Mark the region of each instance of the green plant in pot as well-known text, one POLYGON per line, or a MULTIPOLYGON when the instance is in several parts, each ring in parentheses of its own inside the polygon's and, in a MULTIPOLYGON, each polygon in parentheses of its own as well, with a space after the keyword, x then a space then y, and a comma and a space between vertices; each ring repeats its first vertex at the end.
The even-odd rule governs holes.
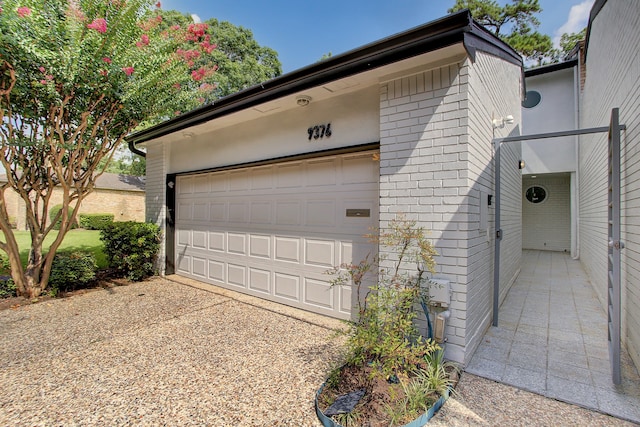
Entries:
POLYGON ((343 264, 330 270, 332 286, 352 286, 358 298, 356 319, 347 323, 344 364, 334 369, 318 395, 319 415, 325 425, 372 425, 400 425, 416 418, 451 388, 450 374, 452 367, 443 361, 443 351, 433 340, 423 337, 416 326, 417 308, 427 303, 428 291, 426 284, 429 274, 434 272, 436 251, 423 228, 416 226, 416 222, 399 215, 377 234, 368 236, 379 244, 380 254, 375 260, 367 258, 356 264, 343 264), (336 414, 335 403, 344 396, 357 391, 363 395, 353 407, 336 414), (328 424, 323 420, 325 410, 332 415, 328 424))

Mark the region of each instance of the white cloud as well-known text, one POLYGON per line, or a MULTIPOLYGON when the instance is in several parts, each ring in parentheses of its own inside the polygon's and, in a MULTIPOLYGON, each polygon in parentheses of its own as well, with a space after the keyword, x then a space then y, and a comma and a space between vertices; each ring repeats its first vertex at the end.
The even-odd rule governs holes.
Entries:
POLYGON ((582 2, 571 7, 570 11, 566 22, 556 30, 553 39, 553 43, 555 47, 559 47, 560 39, 563 33, 573 33, 581 31, 587 25, 590 11, 595 0, 583 0, 582 2))
POLYGON ((194 23, 200 23, 202 22, 200 17, 196 14, 191 14, 192 20, 193 18, 194 23))

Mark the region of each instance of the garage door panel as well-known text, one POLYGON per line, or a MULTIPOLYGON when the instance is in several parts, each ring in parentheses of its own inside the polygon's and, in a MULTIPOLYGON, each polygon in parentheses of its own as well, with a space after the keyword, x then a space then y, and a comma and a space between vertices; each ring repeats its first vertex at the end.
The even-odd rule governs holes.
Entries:
POLYGON ((322 226, 327 227, 335 225, 336 207, 335 200, 329 199, 323 200, 313 200, 307 201, 306 218, 305 225, 312 226, 322 226))
POLYGON ((192 246, 197 249, 207 249, 207 233, 204 231, 194 230, 193 233, 193 241, 192 246))
POLYGON ((234 254, 246 255, 246 234, 228 233, 227 236, 227 252, 234 254))
POLYGON ((192 257, 192 274, 193 274, 200 277, 205 277, 207 276, 206 271, 207 261, 205 258, 195 257, 196 256, 192 257))
POLYGON ((334 288, 327 282, 309 278, 304 278, 304 303, 332 310, 334 306, 334 288))
POLYGON ((305 239, 305 254, 304 263, 308 265, 320 266, 330 270, 336 263, 335 256, 335 242, 327 240, 305 239))
POLYGON ((271 224, 271 202, 265 201, 258 201, 256 202, 250 202, 250 222, 253 224, 271 224))
POLYGON ((267 294, 271 294, 271 271, 254 268, 249 268, 249 289, 259 292, 267 294))
POLYGON ((182 221, 190 221, 192 218, 192 203, 188 202, 183 202, 178 205, 177 210, 178 215, 177 216, 177 220, 182 221))
POLYGON ((206 175, 202 174, 204 175, 199 175, 194 177, 193 180, 193 185, 192 189, 194 194, 201 193, 207 193, 210 191, 209 186, 209 175, 206 175))
POLYGON ((246 202, 237 201, 229 202, 229 206, 228 221, 231 222, 242 223, 246 223, 248 219, 247 204, 246 202))
POLYGON ((226 172, 211 174, 210 178, 211 178, 209 183, 210 189, 210 194, 223 193, 227 192, 228 184, 228 177, 229 173, 226 172))
POLYGON ((227 280, 229 284, 237 286, 244 288, 246 287, 246 268, 245 266, 229 263, 227 263, 227 280))
POLYGON ((351 312, 352 308, 352 300, 353 288, 349 286, 337 286, 333 288, 339 293, 339 310, 343 313, 347 314, 351 312))
POLYGON ((296 201, 287 201, 278 200, 276 203, 276 225, 294 226, 298 226, 302 223, 301 218, 301 206, 300 202, 296 201))
POLYGON ((342 173, 343 177, 342 180, 343 184, 352 184, 369 183, 373 179, 377 179, 378 174, 379 174, 377 161, 373 161, 371 153, 366 155, 362 155, 346 156, 343 161, 342 173))
POLYGON ((190 240, 191 232, 188 230, 179 230, 177 233, 177 244, 180 246, 189 246, 190 244, 190 240))
POLYGON ((271 237, 263 235, 256 235, 252 234, 250 237, 250 247, 249 252, 250 256, 255 257, 269 259, 271 258, 271 237))
POLYGON ((302 169, 303 166, 302 163, 287 163, 285 164, 277 165, 275 175, 276 173, 276 187, 280 189, 286 188, 287 189, 299 187, 303 185, 301 178, 303 176, 302 169))
POLYGON ((283 273, 277 272, 274 275, 274 292, 275 296, 286 299, 292 301, 300 301, 300 278, 301 277, 283 273))
POLYGON ((301 249, 300 239, 284 237, 280 236, 275 236, 275 259, 279 261, 291 262, 295 263, 299 263, 302 258, 300 249, 301 249))
POLYGON ((256 168, 251 171, 251 190, 262 190, 271 189, 273 186, 273 166, 266 167, 260 167, 256 168))
POLYGON ((225 263, 219 261, 209 260, 208 267, 208 275, 209 279, 219 282, 225 282, 225 263))
POLYGON ((362 237, 378 220, 378 165, 369 153, 327 157, 177 178, 176 262, 178 273, 231 289, 335 317, 349 318, 354 300, 351 287, 331 287, 326 271, 341 263, 358 262, 368 254, 375 254, 377 247, 362 237), (368 210, 369 215, 358 217, 347 216, 347 209, 368 210), (203 192, 205 180, 209 192, 203 192))
POLYGON ((245 170, 236 170, 238 171, 233 171, 229 173, 228 178, 229 188, 232 192, 235 191, 240 191, 249 189, 249 176, 245 170))
POLYGON ((187 255, 178 255, 177 264, 178 271, 181 272, 189 274, 191 273, 191 257, 187 255))
POLYGON ((311 187, 322 186, 331 186, 336 184, 337 176, 337 168, 336 170, 337 159, 331 158, 332 159, 325 160, 309 161, 307 168, 307 186, 311 187))
POLYGON ((209 250, 221 252, 225 251, 225 232, 209 232, 209 250))
POLYGON ((212 222, 224 222, 227 218, 226 214, 227 208, 227 204, 223 202, 211 202, 209 208, 209 220, 212 222))

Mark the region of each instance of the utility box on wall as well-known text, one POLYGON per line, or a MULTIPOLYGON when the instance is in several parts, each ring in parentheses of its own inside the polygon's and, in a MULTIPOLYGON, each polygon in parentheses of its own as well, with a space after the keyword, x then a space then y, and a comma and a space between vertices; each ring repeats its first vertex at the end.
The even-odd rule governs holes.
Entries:
POLYGON ((451 292, 450 281, 447 279, 429 279, 429 304, 433 306, 439 306, 445 308, 449 307, 451 302, 451 292))

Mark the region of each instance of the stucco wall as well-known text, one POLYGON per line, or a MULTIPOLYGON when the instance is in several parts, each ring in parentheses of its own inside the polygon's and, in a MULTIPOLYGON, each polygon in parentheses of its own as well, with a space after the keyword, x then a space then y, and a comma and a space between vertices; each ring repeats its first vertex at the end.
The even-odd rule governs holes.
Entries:
POLYGON ((180 139, 170 145, 168 172, 183 172, 232 165, 348 146, 377 142, 379 137, 378 112, 378 98, 377 85, 362 90, 319 101, 313 100, 307 107, 298 107, 231 126, 196 135, 191 138, 184 138, 180 132, 176 134, 180 139), (307 127, 321 123, 331 123, 332 133, 331 137, 309 140, 307 136, 307 127))
MULTIPOLYGON (((640 9, 636 0, 608 0, 592 23, 586 62, 586 78, 581 106, 581 127, 608 126, 612 108, 620 107, 620 122, 627 125, 626 131, 622 133, 621 202, 622 239, 627 246, 622 251, 622 332, 623 340, 636 364, 640 366, 640 152, 640 59, 636 49, 640 42, 640 32, 637 27, 640 20, 640 9)), ((580 250, 582 263, 587 271, 604 307, 606 307, 607 270, 607 135, 581 136, 579 161, 580 169, 580 250)))
MULTIPOLYGON (((520 67, 508 63, 490 55, 478 52, 475 61, 469 67, 469 166, 468 177, 473 210, 477 218, 479 194, 496 195, 492 138, 520 134, 520 105, 522 84, 520 67), (503 117, 513 114, 514 124, 493 129, 492 118, 503 117)), ((478 230, 477 219, 470 224, 469 275, 467 286, 467 306, 466 329, 468 349, 466 359, 467 363, 491 322, 494 286, 493 274, 495 231, 494 224, 495 202, 489 208, 489 231, 478 230)), ((522 241, 521 228, 521 172, 516 164, 521 157, 521 143, 508 143, 501 146, 501 189, 500 193, 502 237, 500 259, 500 300, 502 302, 520 269, 522 241)))
MULTIPOLYGON (((575 67, 552 72, 526 78, 526 91, 538 91, 541 95, 541 102, 533 108, 522 108, 522 134, 535 134, 549 132, 571 130, 578 127, 577 118, 577 100, 574 79, 575 67)), ((534 141, 526 141, 522 143, 522 156, 526 164, 523 174, 537 174, 575 171, 577 163, 576 156, 576 150, 577 136, 561 137, 534 141)))

